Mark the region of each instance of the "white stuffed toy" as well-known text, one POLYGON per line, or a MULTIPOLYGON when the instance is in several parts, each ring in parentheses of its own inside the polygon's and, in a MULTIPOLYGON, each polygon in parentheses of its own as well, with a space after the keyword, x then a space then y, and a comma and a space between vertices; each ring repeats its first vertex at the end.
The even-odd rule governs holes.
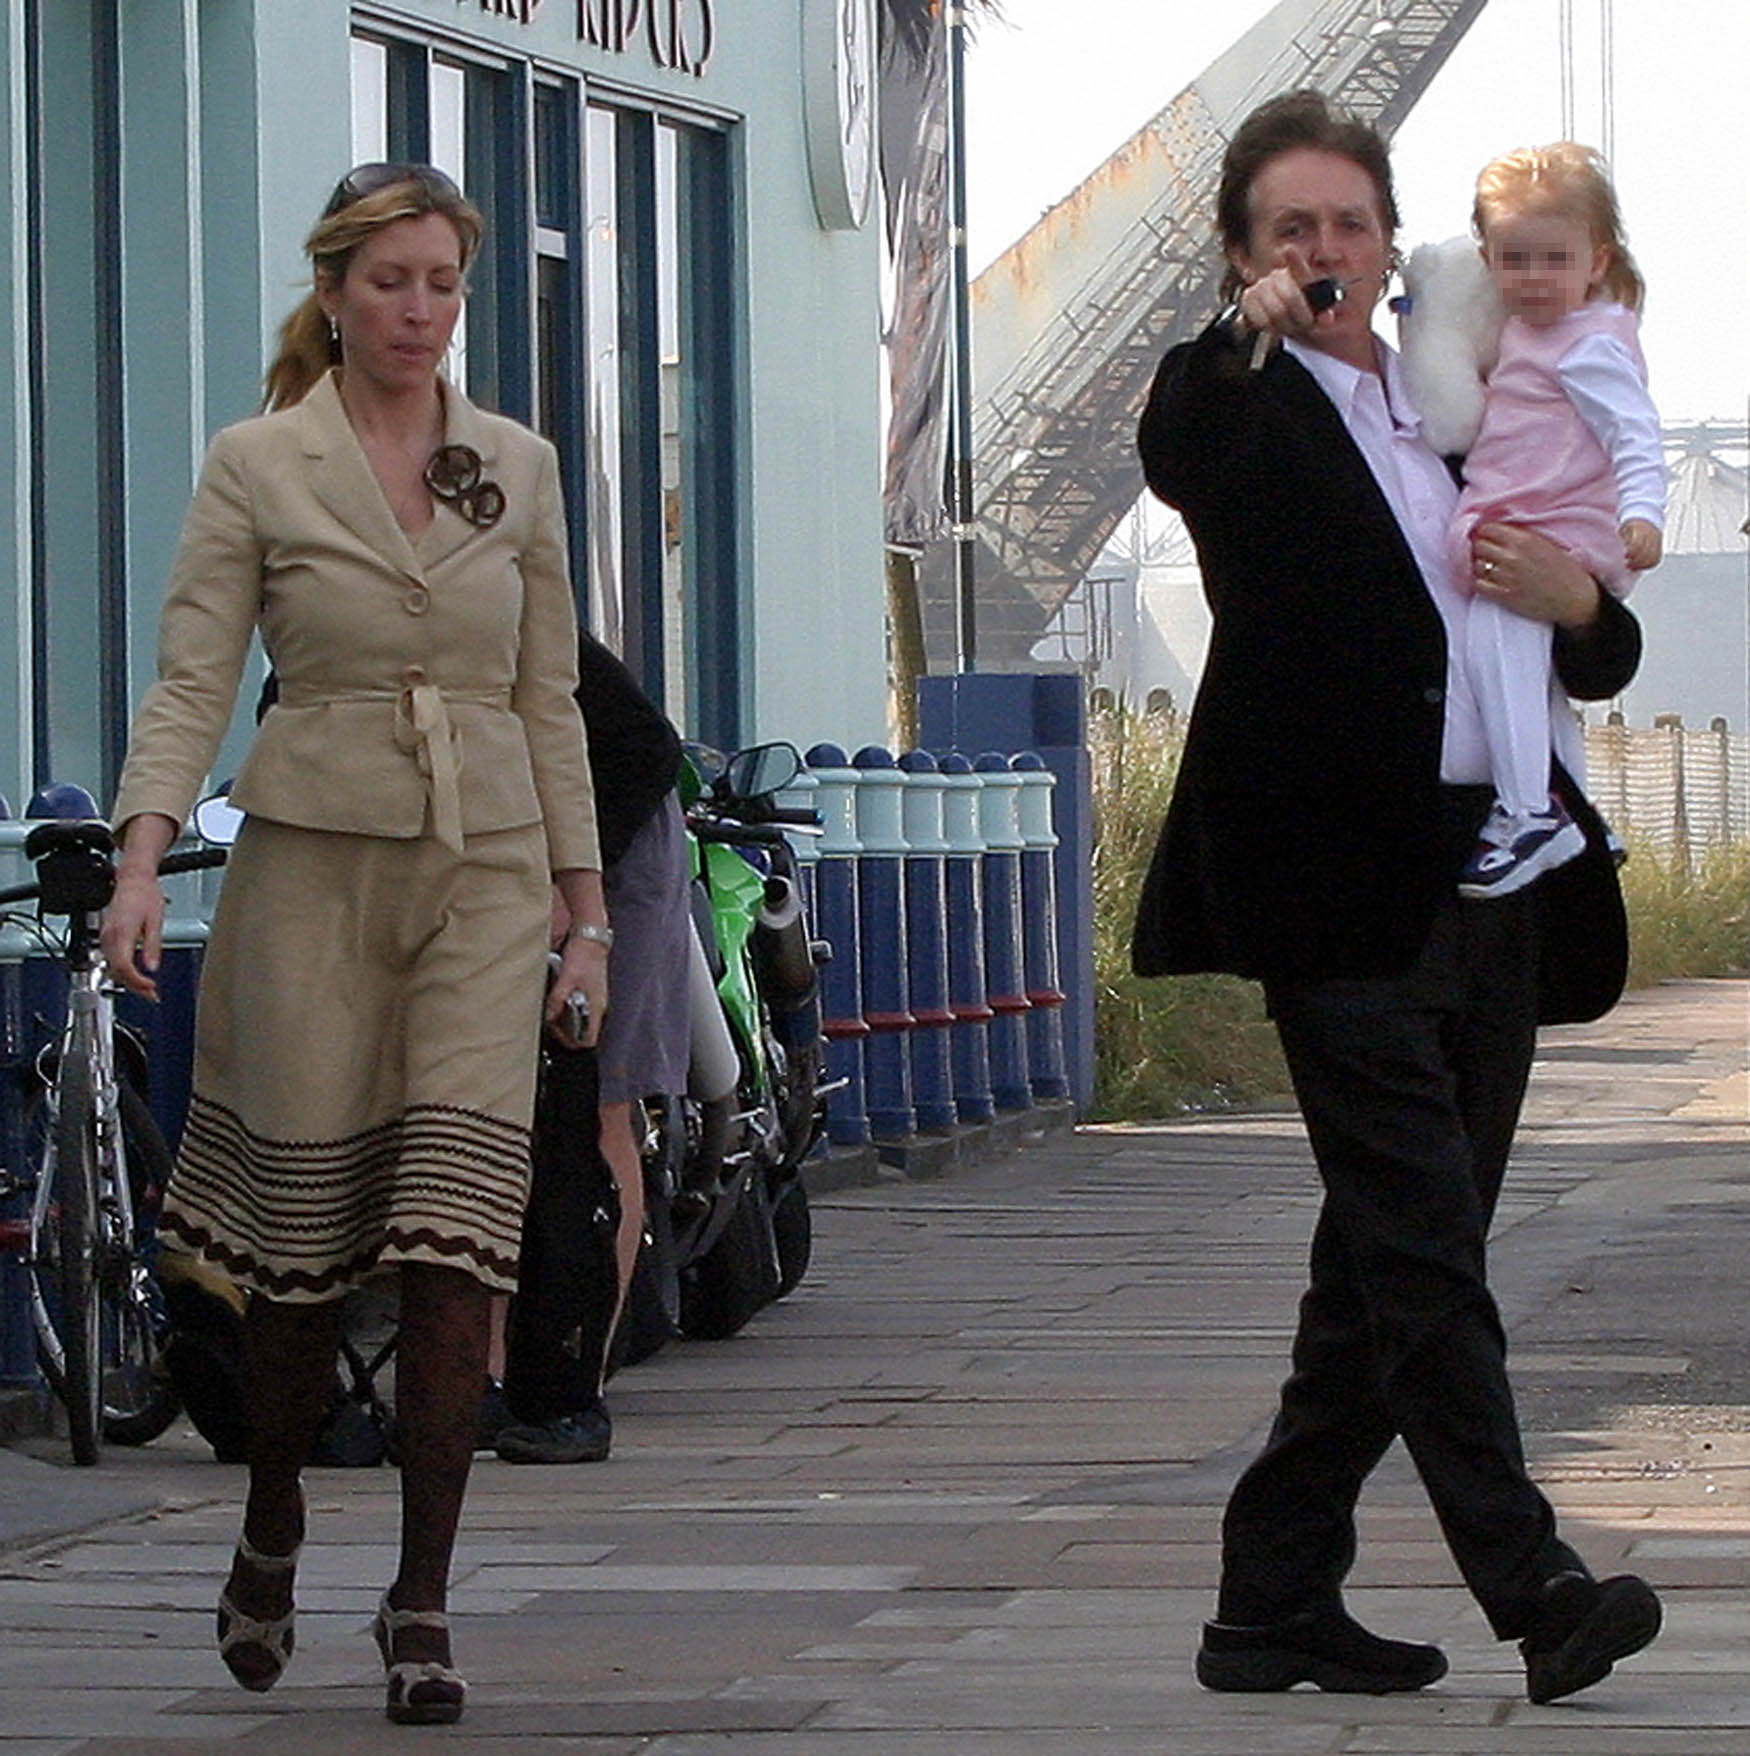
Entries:
POLYGON ((1500 299, 1475 240, 1458 236, 1441 243, 1417 246, 1402 272, 1408 298, 1393 304, 1398 309, 1401 359, 1405 381, 1428 443, 1442 456, 1466 453, 1477 436, 1484 408, 1485 380, 1497 361, 1504 314, 1500 299))

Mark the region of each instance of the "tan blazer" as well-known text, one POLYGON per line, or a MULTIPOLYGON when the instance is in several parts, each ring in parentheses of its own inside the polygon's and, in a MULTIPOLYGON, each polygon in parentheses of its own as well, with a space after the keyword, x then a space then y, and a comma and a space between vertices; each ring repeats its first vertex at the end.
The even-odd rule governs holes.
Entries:
POLYGON ((396 520, 349 423, 330 374, 298 406, 230 426, 213 440, 185 525, 160 626, 159 677, 139 709, 113 815, 118 824, 144 811, 184 820, 214 760, 230 718, 252 632, 258 627, 281 684, 231 794, 247 813, 300 827, 413 839, 428 831, 459 850, 466 835, 544 823, 552 869, 599 866, 593 797, 576 690, 576 633, 555 451, 516 422, 482 412, 446 384, 446 442, 471 446, 506 497, 502 519, 481 531, 442 501, 429 528, 411 539, 396 520))

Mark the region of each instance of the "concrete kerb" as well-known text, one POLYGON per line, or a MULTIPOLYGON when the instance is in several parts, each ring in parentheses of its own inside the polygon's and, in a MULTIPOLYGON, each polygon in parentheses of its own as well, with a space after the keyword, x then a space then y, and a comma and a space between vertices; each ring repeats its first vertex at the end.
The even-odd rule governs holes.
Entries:
POLYGON ((1075 1129, 1076 1109, 1070 1099, 1045 1100, 1022 1111, 1000 1112, 989 1122, 959 1125, 950 1133, 921 1133, 897 1141, 881 1141, 858 1147, 832 1147, 805 1162, 801 1173, 811 1195, 893 1181, 928 1181, 952 1174, 954 1170, 1029 1149, 1075 1129))

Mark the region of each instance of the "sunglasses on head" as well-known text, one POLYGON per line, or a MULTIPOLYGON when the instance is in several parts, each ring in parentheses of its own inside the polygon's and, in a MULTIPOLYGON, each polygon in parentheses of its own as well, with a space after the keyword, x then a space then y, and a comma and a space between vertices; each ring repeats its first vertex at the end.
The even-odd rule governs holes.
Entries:
POLYGON ((331 217, 357 201, 397 183, 415 183, 442 200, 460 202, 465 199, 457 184, 444 172, 430 165, 417 163, 377 161, 356 166, 337 183, 323 211, 323 219, 331 217))

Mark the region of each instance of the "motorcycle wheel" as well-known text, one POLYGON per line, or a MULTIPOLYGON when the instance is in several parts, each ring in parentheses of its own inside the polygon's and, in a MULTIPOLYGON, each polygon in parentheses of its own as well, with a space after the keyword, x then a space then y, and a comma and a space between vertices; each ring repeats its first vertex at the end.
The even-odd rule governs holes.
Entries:
POLYGON ((778 1288, 776 1297, 781 1299, 794 1289, 804 1277, 811 1258, 812 1242, 812 1222, 807 1192, 799 1175, 793 1174, 776 1188, 772 1199, 771 1216, 778 1261, 778 1288))
POLYGON ((780 1084, 780 1110, 785 1142, 782 1164, 792 1170, 811 1152, 824 1131, 826 1120, 826 1099, 818 1093, 824 1076, 821 1046, 817 1044, 808 1048, 783 1050, 780 1084))
POLYGON ((690 1339, 721 1340, 736 1334, 762 1308, 776 1297, 779 1278, 770 1216, 764 1196, 763 1180, 756 1176, 748 1178, 723 1231, 710 1250, 683 1274, 681 1282, 681 1330, 690 1339))

